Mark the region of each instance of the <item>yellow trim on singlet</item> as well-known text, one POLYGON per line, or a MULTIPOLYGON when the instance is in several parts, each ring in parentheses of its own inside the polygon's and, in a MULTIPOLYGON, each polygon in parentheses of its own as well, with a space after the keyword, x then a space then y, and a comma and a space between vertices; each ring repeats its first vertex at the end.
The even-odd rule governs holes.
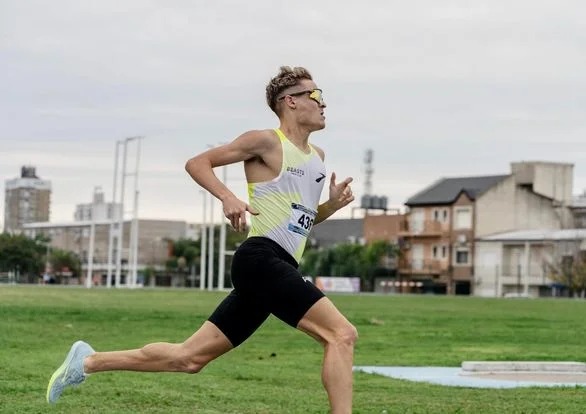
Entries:
POLYGON ((290 141, 280 129, 274 130, 282 145, 282 160, 280 172, 273 180, 262 182, 248 183, 248 188, 249 203, 252 208, 259 212, 259 216, 252 216, 249 237, 257 236, 270 238, 279 244, 298 261, 303 253, 311 225, 301 229, 297 223, 302 219, 294 214, 302 215, 314 210, 306 220, 312 222, 315 217, 323 183, 316 182, 313 176, 318 177, 325 169, 323 162, 314 147, 310 145, 311 151, 307 154, 290 141), (293 205, 303 206, 307 210, 300 209, 293 205))

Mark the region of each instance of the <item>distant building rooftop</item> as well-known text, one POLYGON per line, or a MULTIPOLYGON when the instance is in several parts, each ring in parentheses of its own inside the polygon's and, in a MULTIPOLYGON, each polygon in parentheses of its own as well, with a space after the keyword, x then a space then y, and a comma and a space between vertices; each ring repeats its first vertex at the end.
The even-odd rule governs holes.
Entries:
POLYGON ((480 195, 492 187, 510 175, 496 175, 494 176, 462 177, 450 178, 444 178, 437 181, 430 186, 408 199, 405 204, 408 206, 427 205, 435 205, 450 204, 454 202, 462 192, 466 193, 470 199, 474 200, 480 195))
POLYGON ((360 240, 363 236, 363 219, 331 219, 331 218, 313 227, 308 240, 309 243, 317 243, 318 246, 323 247, 328 247, 339 243, 356 242, 360 240))

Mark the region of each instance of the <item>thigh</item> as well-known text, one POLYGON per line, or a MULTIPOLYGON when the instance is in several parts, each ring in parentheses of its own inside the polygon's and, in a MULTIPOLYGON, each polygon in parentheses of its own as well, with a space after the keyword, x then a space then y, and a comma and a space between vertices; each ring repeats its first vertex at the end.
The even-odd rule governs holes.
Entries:
POLYGON ((296 267, 292 264, 294 260, 279 246, 272 241, 260 239, 248 239, 237 251, 233 258, 232 267, 232 280, 235 287, 241 296, 255 303, 293 327, 297 327, 300 320, 313 305, 325 295, 310 282, 306 281, 296 267))
POLYGON ((242 294, 235 289, 219 304, 208 320, 218 327, 231 343, 235 347, 237 347, 253 334, 269 316, 270 312, 262 303, 257 303, 252 296, 242 294))
POLYGON ((311 307, 299 322, 297 328, 308 334, 320 342, 325 343, 332 341, 337 336, 341 333, 355 332, 355 329, 347 319, 336 307, 329 298, 323 297, 311 307))
POLYGON ((305 280, 297 269, 286 261, 276 258, 269 261, 268 265, 267 274, 264 280, 266 285, 262 299, 267 305, 270 312, 283 321, 293 327, 297 327, 298 323, 312 306, 317 302, 324 297, 323 292, 310 282, 305 280))

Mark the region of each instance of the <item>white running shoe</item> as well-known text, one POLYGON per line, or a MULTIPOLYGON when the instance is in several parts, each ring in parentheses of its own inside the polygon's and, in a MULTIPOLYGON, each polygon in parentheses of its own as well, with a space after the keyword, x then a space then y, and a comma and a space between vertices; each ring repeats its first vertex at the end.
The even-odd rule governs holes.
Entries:
POLYGON ((95 353, 94 349, 88 344, 82 341, 77 341, 72 346, 64 362, 53 374, 48 385, 46 397, 48 403, 56 403, 65 388, 81 384, 86 378, 83 365, 85 357, 95 353))

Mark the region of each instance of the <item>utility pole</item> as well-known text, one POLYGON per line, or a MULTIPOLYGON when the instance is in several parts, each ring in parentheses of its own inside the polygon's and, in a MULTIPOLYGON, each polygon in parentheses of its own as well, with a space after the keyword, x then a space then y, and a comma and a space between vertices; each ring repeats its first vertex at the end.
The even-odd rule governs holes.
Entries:
POLYGON ((130 137, 117 141, 114 177, 113 199, 112 203, 115 208, 116 204, 119 149, 119 145, 123 145, 122 164, 120 192, 120 211, 115 218, 113 214, 110 229, 108 255, 108 270, 107 283, 109 288, 111 285, 111 267, 114 238, 116 238, 116 250, 115 261, 116 265, 115 274, 115 285, 118 289, 121 285, 122 259, 124 232, 124 224, 125 208, 124 204, 126 185, 126 177, 129 175, 135 175, 134 201, 130 233, 130 244, 128 254, 128 259, 126 285, 132 287, 136 285, 136 274, 138 250, 138 222, 137 218, 138 210, 138 174, 140 155, 140 140, 145 137, 140 136, 130 137), (137 141, 136 165, 134 174, 127 174, 128 144, 133 141, 137 141))

